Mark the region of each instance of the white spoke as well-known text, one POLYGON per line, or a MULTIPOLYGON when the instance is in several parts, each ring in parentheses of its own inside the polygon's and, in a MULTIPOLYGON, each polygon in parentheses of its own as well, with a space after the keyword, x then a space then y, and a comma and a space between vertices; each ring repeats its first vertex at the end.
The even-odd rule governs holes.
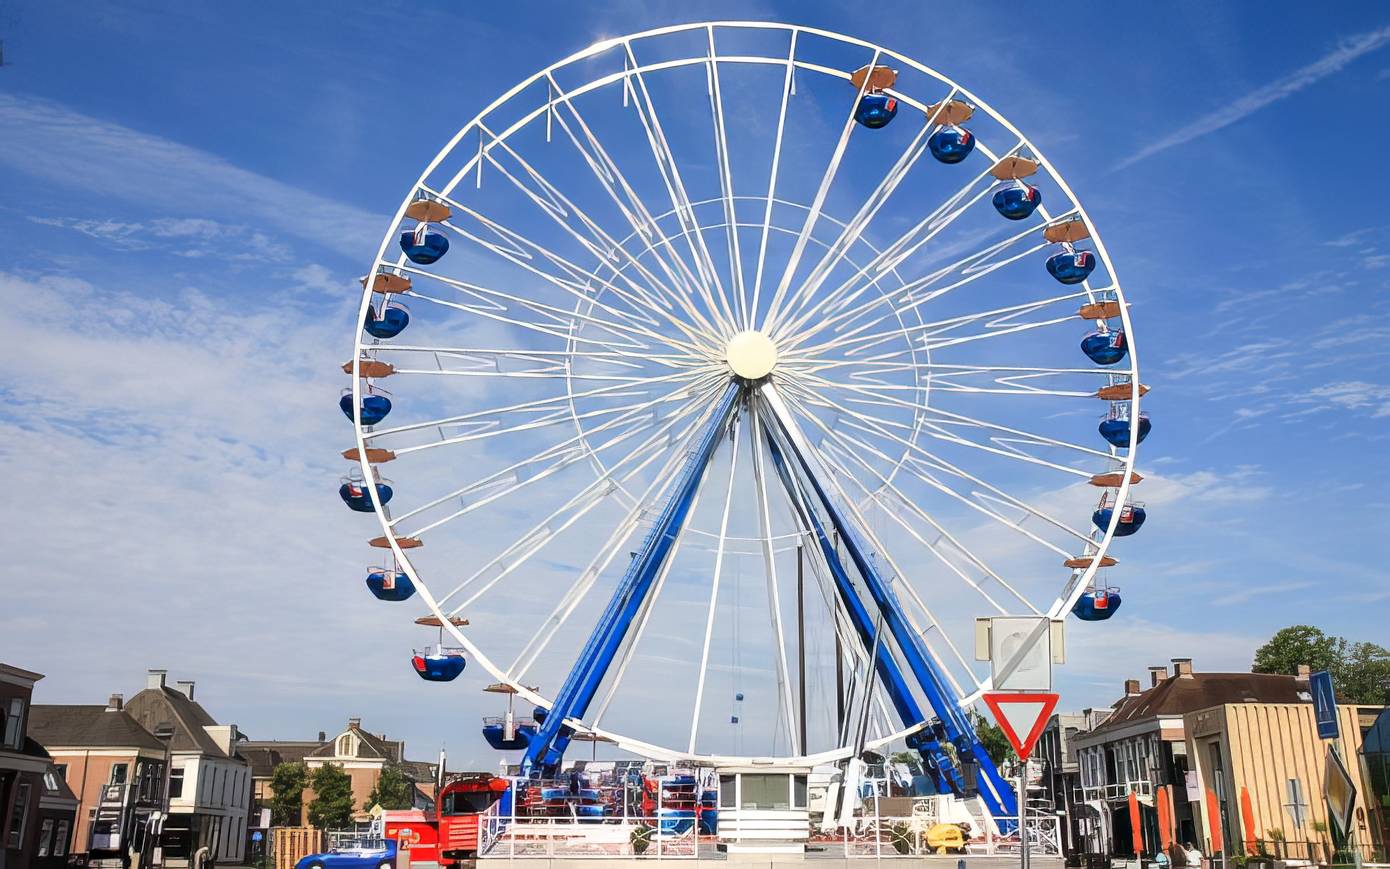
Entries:
POLYGON ((667 140, 640 68, 629 42, 624 42, 624 49, 633 68, 625 85, 631 89, 631 81, 636 81, 642 97, 640 101, 634 100, 634 106, 646 131, 648 142, 678 218, 702 281, 701 286, 707 294, 712 291, 719 304, 716 309, 711 302, 712 313, 717 315, 729 331, 735 331, 737 321, 729 304, 723 286, 706 245, 703 230, 696 218, 676 161, 667 140))
POLYGON ((745 295, 741 252, 738 235, 738 224, 734 201, 734 187, 726 134, 724 113, 713 26, 709 26, 707 30, 710 60, 709 67, 711 108, 715 126, 715 148, 720 171, 721 192, 723 197, 731 271, 731 289, 738 307, 738 320, 745 329, 750 328, 750 318, 745 295))
POLYGON ((707 673, 710 648, 726 548, 729 519, 734 495, 739 452, 738 448, 741 428, 736 420, 731 437, 731 453, 729 474, 719 533, 708 607, 697 679, 687 751, 693 754, 695 750, 700 716, 707 673))
MULTIPOLYGON (((796 49, 797 31, 792 31, 784 81, 781 94, 781 101, 774 142, 768 189, 755 273, 754 287, 750 309, 750 316, 755 319, 758 315, 767 246, 778 178, 788 104, 792 88, 796 49)), ((752 329, 752 320, 747 326, 752 329)))
POLYGON ((761 448, 762 436, 762 424, 756 413, 751 413, 754 479, 757 493, 757 505, 765 567, 779 691, 789 737, 795 755, 803 750, 798 744, 794 715, 796 707, 792 700, 791 685, 786 656, 786 643, 782 619, 768 498, 761 448))
MULTIPOLYGON (((834 152, 825 172, 787 264, 771 301, 766 323, 775 324, 784 298, 789 288, 810 236, 818 220, 830 187, 834 180, 855 126, 855 111, 867 88, 870 77, 866 76, 842 126, 841 134, 834 152)), ((876 48, 868 68, 876 66, 881 52, 876 48)))

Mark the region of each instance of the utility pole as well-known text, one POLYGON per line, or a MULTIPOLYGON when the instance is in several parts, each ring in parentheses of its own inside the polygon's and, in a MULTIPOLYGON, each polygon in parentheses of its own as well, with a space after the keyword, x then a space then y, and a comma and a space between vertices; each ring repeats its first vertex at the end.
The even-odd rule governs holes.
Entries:
POLYGON ((809 753, 807 747, 806 667, 805 628, 804 589, 804 551, 803 542, 799 539, 796 546, 797 562, 797 612, 799 660, 798 671, 799 715, 799 744, 802 754, 809 753))

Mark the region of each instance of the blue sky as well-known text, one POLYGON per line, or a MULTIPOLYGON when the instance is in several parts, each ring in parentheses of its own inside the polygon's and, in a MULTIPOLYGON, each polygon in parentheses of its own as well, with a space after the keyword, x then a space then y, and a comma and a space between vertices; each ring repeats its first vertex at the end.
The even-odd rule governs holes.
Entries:
POLYGON ((592 4, 404 4, 268 6, 22 3, 0 7, 6 66, 0 69, 0 279, 8 349, 2 451, 11 491, 5 509, 11 605, 0 616, 0 657, 50 675, 39 691, 44 702, 101 702, 109 692, 138 690, 146 666, 196 680, 212 712, 260 738, 302 738, 357 714, 425 757, 444 741, 459 760, 489 763, 471 723, 488 709, 480 672, 456 692, 416 682, 402 660, 415 635, 385 620, 360 588, 362 526, 333 497, 347 435, 334 404, 351 341, 356 284, 403 193, 442 144, 494 96, 539 68, 602 37, 683 21, 739 18, 794 21, 877 41, 949 74, 988 100, 1045 150, 1099 225, 1133 305, 1155 430, 1141 456, 1151 523, 1124 547, 1125 612, 1098 631, 1073 631, 1063 704, 1108 703, 1123 680, 1174 655, 1192 656, 1200 670, 1246 667, 1255 646, 1281 625, 1305 621, 1356 639, 1381 640, 1390 606, 1384 460, 1390 428, 1390 223, 1379 204, 1377 156, 1390 129, 1390 18, 1381 4, 1339 4, 1336 16, 1307 4, 1126 6, 1074 4, 1066 16, 1008 4, 883 4, 869 17, 827 3, 613 3, 592 4))

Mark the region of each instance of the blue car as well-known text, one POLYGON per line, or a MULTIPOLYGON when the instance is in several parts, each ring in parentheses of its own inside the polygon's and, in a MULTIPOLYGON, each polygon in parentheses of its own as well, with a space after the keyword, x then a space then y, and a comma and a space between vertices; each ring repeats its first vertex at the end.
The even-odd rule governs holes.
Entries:
POLYGON ((295 869, 394 869, 398 845, 394 839, 377 839, 365 840, 334 848, 324 853, 307 855, 296 863, 295 869))

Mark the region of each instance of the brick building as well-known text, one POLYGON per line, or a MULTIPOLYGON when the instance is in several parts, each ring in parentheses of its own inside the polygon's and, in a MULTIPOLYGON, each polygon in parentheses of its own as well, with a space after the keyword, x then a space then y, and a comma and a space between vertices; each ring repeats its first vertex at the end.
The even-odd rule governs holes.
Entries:
POLYGON ((65 865, 70 849, 78 803, 48 753, 30 734, 33 688, 43 675, 0 662, 0 869, 56 869, 65 865))

